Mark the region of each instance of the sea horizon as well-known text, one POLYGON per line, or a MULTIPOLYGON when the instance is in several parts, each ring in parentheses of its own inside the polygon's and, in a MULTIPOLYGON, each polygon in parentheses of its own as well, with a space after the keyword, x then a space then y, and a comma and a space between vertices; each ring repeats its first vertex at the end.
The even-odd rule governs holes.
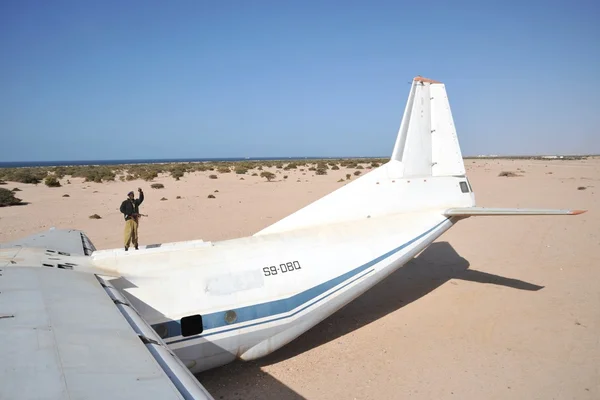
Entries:
MULTIPOLYGON (((144 159, 118 159, 96 160, 65 160, 43 161, 18 161, 0 162, 0 168, 52 167, 108 165, 160 164, 173 163, 227 162, 254 161, 274 161, 319 160, 356 159, 388 159, 389 155, 385 156, 299 156, 277 157, 225 157, 203 158, 172 158, 156 159, 152 158, 144 159)), ((600 155, 596 154, 546 154, 524 155, 499 155, 491 154, 489 155, 465 155, 462 159, 491 158, 569 158, 596 157, 600 155)))
POLYGON ((75 166, 114 165, 149 164, 182 163, 217 162, 261 161, 283 161, 306 160, 323 160, 346 159, 373 159, 388 158, 389 156, 385 157, 369 156, 340 156, 336 157, 316 156, 292 156, 288 157, 237 157, 193 158, 137 159, 120 159, 98 160, 66 160, 44 161, 22 161, 0 162, 0 168, 44 167, 75 166))

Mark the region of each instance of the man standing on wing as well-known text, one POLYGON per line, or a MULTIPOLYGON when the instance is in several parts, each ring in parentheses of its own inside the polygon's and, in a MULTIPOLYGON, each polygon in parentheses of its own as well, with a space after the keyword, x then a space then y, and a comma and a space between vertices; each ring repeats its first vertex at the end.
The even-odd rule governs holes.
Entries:
POLYGON ((128 193, 128 198, 121 203, 120 212, 124 214, 125 221, 124 242, 125 251, 127 251, 131 242, 138 251, 138 231, 139 205, 144 201, 144 194, 141 188, 138 188, 139 195, 139 199, 134 199, 134 192, 132 191, 128 193))

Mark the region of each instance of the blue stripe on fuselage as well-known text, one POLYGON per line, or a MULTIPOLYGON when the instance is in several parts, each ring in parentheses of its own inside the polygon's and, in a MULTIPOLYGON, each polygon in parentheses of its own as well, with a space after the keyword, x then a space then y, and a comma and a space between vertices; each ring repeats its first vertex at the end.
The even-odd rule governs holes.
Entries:
MULTIPOLYGON (((245 327, 238 324, 287 313, 307 303, 338 285, 350 279, 415 242, 433 231, 449 219, 444 220, 425 232, 396 248, 350 271, 328 281, 309 289, 288 298, 258 304, 225 311, 220 311, 202 315, 203 327, 204 331, 227 326, 231 328, 214 332, 209 332, 172 341, 167 343, 172 344, 204 336, 220 333, 245 327), (226 311, 234 311, 238 317, 233 324, 228 324, 225 319, 226 311)), ((154 329, 166 324, 168 333, 163 339, 181 336, 181 328, 179 319, 152 325, 154 329)), ((251 326, 291 317, 309 306, 317 303, 335 292, 333 292, 306 306, 292 314, 263 321, 246 326, 251 326)), ((351 283, 349 281, 344 287, 351 283)))

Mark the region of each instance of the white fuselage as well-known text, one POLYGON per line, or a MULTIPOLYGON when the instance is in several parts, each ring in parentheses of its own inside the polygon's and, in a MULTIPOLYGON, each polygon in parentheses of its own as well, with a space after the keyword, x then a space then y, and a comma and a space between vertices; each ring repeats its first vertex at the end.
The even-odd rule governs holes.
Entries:
MULTIPOLYGON (((360 295, 411 259, 453 225, 454 221, 442 215, 445 208, 472 202, 472 193, 462 193, 458 183, 466 178, 430 178, 430 185, 453 186, 457 199, 443 200, 454 204, 436 204, 423 211, 369 215, 368 211, 360 218, 218 242, 173 245, 126 253, 120 250, 96 252, 92 257, 96 267, 113 269, 123 277, 111 282, 124 293, 144 318, 163 338, 168 345, 194 373, 226 364, 237 358, 249 360, 264 356, 285 345, 360 295), (201 333, 185 337, 181 335, 181 318, 201 314, 203 329, 201 333)), ((410 193, 414 193, 417 181, 413 179, 410 193)), ((394 182, 401 193, 404 182, 394 182)), ((391 205, 390 193, 386 193, 386 202, 391 205)), ((383 188, 388 182, 378 181, 383 188)))

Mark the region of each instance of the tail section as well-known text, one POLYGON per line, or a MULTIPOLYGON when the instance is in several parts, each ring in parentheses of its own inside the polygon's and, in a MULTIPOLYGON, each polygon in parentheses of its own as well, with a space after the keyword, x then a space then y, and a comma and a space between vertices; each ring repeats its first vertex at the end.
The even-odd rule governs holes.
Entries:
POLYGON ((465 175, 465 169, 454 123, 444 83, 416 76, 413 80, 408 99, 392 155, 391 160, 401 163, 402 177, 442 176, 460 176, 465 175))
POLYGON ((466 179, 464 165, 444 84, 417 76, 412 83, 406 106, 390 161, 291 215, 257 233, 262 234, 272 233, 318 225, 411 212, 425 211, 434 209, 440 212, 451 207, 468 207, 474 205, 474 196, 466 179))
POLYGON ((447 217, 465 217, 479 215, 553 215, 576 214, 576 212, 565 210, 484 209, 475 207, 475 198, 467 178, 456 130, 444 83, 418 76, 413 79, 403 117, 389 162, 255 234, 268 234, 321 225, 414 212, 436 212, 447 217))

